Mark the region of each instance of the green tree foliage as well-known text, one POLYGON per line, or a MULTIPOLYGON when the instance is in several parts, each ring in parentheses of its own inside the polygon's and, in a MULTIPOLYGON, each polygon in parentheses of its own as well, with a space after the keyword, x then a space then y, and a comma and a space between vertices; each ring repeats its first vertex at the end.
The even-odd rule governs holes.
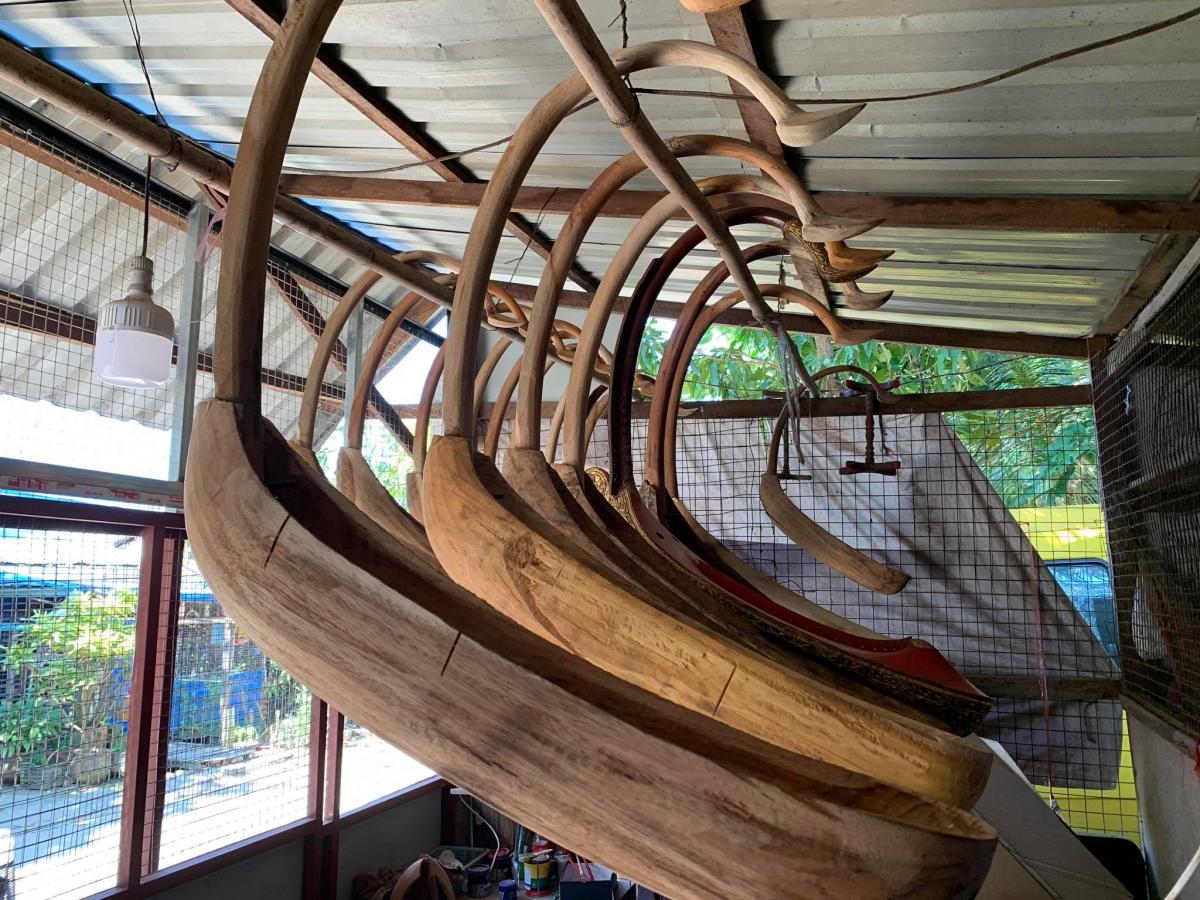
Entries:
MULTIPOLYGON (((1096 501, 1096 457, 1094 421, 1090 407, 1072 407, 1056 409, 955 413, 946 418, 1010 508, 1096 501)), ((842 363, 861 367, 881 381, 900 378, 897 394, 1023 388, 1086 383, 1089 371, 1082 361, 881 342, 834 348, 826 337, 794 334, 793 339, 810 372, 842 363)), ((764 391, 785 389, 773 336, 760 329, 721 325, 710 328, 698 345, 682 390, 685 401, 756 398, 764 391)), ((656 375, 674 322, 652 319, 648 324, 639 355, 639 368, 656 375)))
MULTIPOLYGON (((407 476, 413 469, 411 456, 402 448, 382 421, 370 417, 364 424, 362 454, 381 483, 402 506, 407 506, 407 476)), ((343 433, 339 428, 315 453, 326 477, 336 484, 337 451, 344 445, 343 433)), ((411 430, 414 422, 407 422, 411 430)))
POLYGON ((10 754, 21 753, 46 754, 80 744, 91 733, 108 727, 121 713, 127 697, 122 685, 128 678, 132 667, 137 599, 133 592, 119 591, 109 594, 83 593, 72 595, 49 610, 33 613, 4 654, 3 664, 11 677, 26 681, 25 696, 10 708, 0 727, 0 742, 10 754))

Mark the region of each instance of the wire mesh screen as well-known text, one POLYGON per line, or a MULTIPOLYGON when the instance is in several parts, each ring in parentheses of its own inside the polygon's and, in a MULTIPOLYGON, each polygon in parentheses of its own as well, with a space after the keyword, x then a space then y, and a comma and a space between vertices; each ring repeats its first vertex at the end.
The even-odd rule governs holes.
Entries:
POLYGON ((1096 366, 1096 404, 1125 681, 1128 694, 1193 737, 1200 738, 1200 509, 1197 503, 1200 467, 1200 406, 1194 393, 1200 372, 1194 348, 1200 339, 1200 276, 1194 274, 1145 328, 1125 334, 1096 366))
POLYGON ((435 775, 432 770, 351 720, 346 720, 343 741, 340 788, 338 801, 340 813, 348 813, 435 775))
POLYGON ((52 530, 36 521, 0 515, 0 686, 4 701, 0 717, 0 878, 9 878, 19 898, 79 897, 113 886, 116 882, 122 800, 122 773, 128 721, 128 701, 133 660, 142 542, 136 535, 99 529, 52 530))
MULTIPOLYGON (((141 253, 141 210, 117 197, 131 198, 128 185, 114 181, 86 160, 74 157, 0 119, 0 134, 23 150, 0 147, 0 401, 0 455, 141 476, 166 477, 174 390, 171 380, 157 389, 136 391, 102 385, 92 374, 95 317, 102 304, 123 293, 128 259, 141 253), (79 178, 64 174, 65 167, 77 167, 79 178), (87 428, 90 439, 80 441, 80 431, 87 428)), ((179 320, 182 273, 186 263, 182 223, 188 211, 160 202, 150 225, 148 251, 155 262, 154 297, 179 320)))
MULTIPOLYGON (((899 475, 842 475, 844 462, 865 458, 865 416, 854 415, 805 420, 801 447, 789 446, 782 484, 788 502, 828 531, 877 560, 912 575, 906 588, 890 596, 872 592, 838 573, 796 544, 765 511, 759 492, 773 421, 684 417, 677 428, 679 496, 700 525, 751 567, 825 608, 889 637, 924 637, 996 698, 981 733, 999 740, 1042 794, 1055 801, 1070 824, 1081 831, 1121 834, 1140 841, 1132 765, 1118 692, 1117 636, 1103 519, 1099 505, 1091 408, 1071 408, 886 416, 874 449, 878 460, 900 460, 899 475)), ((588 464, 608 466, 607 427, 601 423, 589 448, 588 464)), ((640 482, 647 422, 632 422, 635 469, 640 482)))
MULTIPOLYGON (((273 254, 269 261, 263 324, 262 413, 289 439, 295 437, 306 380, 317 339, 338 300, 338 296, 295 273, 283 259, 273 254)), ((197 403, 213 396, 212 357, 216 327, 216 301, 221 255, 219 245, 206 250, 204 273, 205 296, 198 334, 199 353, 196 394, 197 403)), ((345 393, 345 355, 338 353, 336 362, 331 362, 324 375, 316 425, 316 436, 322 440, 335 428, 342 415, 345 393)), ((364 332, 371 337, 378 328, 378 319, 364 316, 364 332)))
POLYGON ((237 628, 210 590, 189 552, 184 551, 174 652, 161 844, 157 865, 164 868, 304 817, 307 813, 310 732, 313 705, 310 693, 273 662, 237 628))

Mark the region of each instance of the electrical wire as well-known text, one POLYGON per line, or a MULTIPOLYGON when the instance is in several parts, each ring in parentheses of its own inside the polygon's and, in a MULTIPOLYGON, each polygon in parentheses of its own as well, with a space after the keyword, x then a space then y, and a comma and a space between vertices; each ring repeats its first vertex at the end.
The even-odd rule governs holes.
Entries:
POLYGON ((134 47, 156 116, 160 124, 167 128, 166 118, 162 115, 156 96, 148 69, 143 48, 141 35, 136 13, 133 6, 133 0, 121 0, 134 41, 134 47))
POLYGON ((148 249, 148 238, 150 215, 151 185, 151 173, 152 157, 148 155, 146 163, 145 177, 143 195, 142 249, 141 256, 146 258, 148 249))
MULTIPOLYGON (((1200 15, 1200 5, 1178 15, 1107 38, 1046 56, 982 79, 945 88, 900 95, 834 99, 822 97, 788 98, 800 105, 844 104, 896 102, 948 95, 994 84, 1049 64, 1135 39, 1182 23, 1200 15)), ((454 160, 499 146, 511 140, 514 135, 510 134, 492 142, 441 156, 428 161, 419 161, 372 170, 309 169, 284 166, 284 171, 294 174, 356 175, 361 176, 390 174, 411 168, 454 160)), ((753 96, 747 93, 644 88, 632 88, 635 94, 674 96, 721 100, 755 100, 753 96)), ((621 3, 621 10, 612 22, 622 19, 623 47, 628 39, 625 4, 621 3)), ((575 107, 569 116, 597 102, 594 97, 575 107)))
POLYGON ((465 797, 460 794, 459 800, 462 804, 473 816, 481 821, 492 833, 496 843, 496 851, 492 856, 491 862, 488 872, 490 882, 492 872, 499 856, 499 852, 501 848, 501 842, 498 833, 488 820, 470 804, 467 801, 465 797))
POLYGON ((1180 896, 1182 891, 1190 882, 1200 864, 1200 847, 1199 845, 1186 867, 1173 887, 1163 898, 1163 900, 1177 900, 1180 896))
MULTIPOLYGON (((1104 39, 1046 56, 985 78, 951 87, 899 95, 833 99, 821 97, 791 98, 793 102, 802 105, 876 103, 904 101, 948 95, 994 84, 1052 63, 1144 36, 1200 16, 1200 7, 1195 7, 1184 13, 1104 39)), ((642 88, 642 93, 672 96, 685 96, 715 99, 754 100, 753 95, 741 93, 642 88)))

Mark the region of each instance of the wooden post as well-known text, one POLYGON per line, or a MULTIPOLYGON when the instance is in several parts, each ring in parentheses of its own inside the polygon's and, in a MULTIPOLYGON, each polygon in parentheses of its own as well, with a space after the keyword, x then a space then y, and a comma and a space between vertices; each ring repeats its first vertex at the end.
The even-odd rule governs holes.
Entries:
POLYGON ((165 787, 165 773, 174 667, 175 633, 178 617, 178 592, 182 545, 182 537, 159 524, 144 527, 132 682, 130 691, 124 789, 120 832, 118 888, 134 888, 157 866, 165 787))

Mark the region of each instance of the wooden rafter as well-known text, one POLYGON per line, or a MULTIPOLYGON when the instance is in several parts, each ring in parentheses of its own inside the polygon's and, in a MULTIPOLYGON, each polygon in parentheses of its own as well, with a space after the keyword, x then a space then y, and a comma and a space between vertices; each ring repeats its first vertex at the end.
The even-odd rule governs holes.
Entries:
MULTIPOLYGON (((885 219, 887 227, 1012 230, 1038 232, 1159 234, 1200 234, 1200 203, 1151 199, 1062 196, 1032 198, 922 196, 815 191, 813 195, 823 209, 834 215, 866 220, 885 219)), ((307 175, 283 175, 279 189, 291 195, 316 199, 469 209, 478 207, 487 183, 459 184, 365 176, 307 175)), ((584 192, 579 188, 522 186, 518 192, 513 207, 524 212, 567 215, 584 192)), ((601 216, 616 218, 639 218, 664 196, 662 191, 620 190, 604 205, 601 216)))
MULTIPOLYGON (((1176 234, 1162 236, 1144 259, 1142 264, 1126 284, 1124 289, 1095 333, 1099 336, 1109 336, 1116 335, 1132 322, 1138 314, 1152 299, 1188 253, 1195 242, 1193 238, 1176 234)), ((1200 194, 1200 178, 1193 186, 1188 196, 1189 205, 1199 205, 1194 202, 1200 194)))
MULTIPOLYGON (((757 62, 746 19, 746 7, 735 7, 716 12, 708 13, 705 17, 715 46, 730 52, 757 66, 757 62)), ((771 154, 782 158, 784 154, 783 147, 776 131, 775 120, 758 100, 748 97, 736 101, 745 129, 750 140, 771 154)), ((730 87, 734 93, 745 96, 749 93, 739 84, 730 79, 730 87)))
MULTIPOLYGON (((358 111, 421 161, 446 182, 463 184, 478 183, 479 179, 460 160, 440 160, 448 151, 337 56, 336 50, 323 45, 312 67, 312 73, 358 111)), ((227 4, 250 22, 273 42, 279 31, 279 19, 262 0, 226 0, 227 4)), ((534 225, 518 214, 508 216, 506 230, 528 244, 540 256, 547 258, 553 242, 534 225)), ((571 277, 580 285, 594 290, 598 285, 597 279, 576 262, 571 269, 571 277)))
MULTIPOLYGON (((870 326, 878 332, 877 340, 901 343, 1008 352, 1018 354, 1083 359, 1087 358, 1086 339, 959 328, 872 320, 870 326)), ((795 333, 827 335, 829 330, 814 316, 785 313, 780 318, 787 330, 795 333)), ((721 324, 759 327, 749 310, 734 307, 719 318, 721 324)), ((587 309, 591 305, 593 294, 584 292, 563 291, 559 305, 563 308, 587 309)), ((678 318, 684 304, 659 301, 652 312, 655 317, 673 319, 678 318)), ((535 291, 531 286, 509 282, 504 285, 517 300, 531 301, 535 291)), ((616 303, 613 313, 623 315, 628 309, 627 301, 623 299, 616 303)))
POLYGON ((1162 236, 1149 252, 1140 267, 1129 280, 1106 317, 1096 330, 1096 335, 1115 336, 1132 322, 1144 306, 1156 295, 1163 284, 1185 257, 1195 242, 1194 238, 1177 235, 1162 236))
MULTIPOLYGON (((271 265, 268 269, 268 276, 294 314, 315 339, 319 339, 326 326, 325 318, 289 271, 271 265)), ((371 386, 368 402, 371 412, 380 418, 397 439, 411 442, 411 435, 407 428, 375 386, 371 386)), ((347 372, 348 350, 340 338, 335 345, 332 356, 333 365, 343 374, 347 372)))

